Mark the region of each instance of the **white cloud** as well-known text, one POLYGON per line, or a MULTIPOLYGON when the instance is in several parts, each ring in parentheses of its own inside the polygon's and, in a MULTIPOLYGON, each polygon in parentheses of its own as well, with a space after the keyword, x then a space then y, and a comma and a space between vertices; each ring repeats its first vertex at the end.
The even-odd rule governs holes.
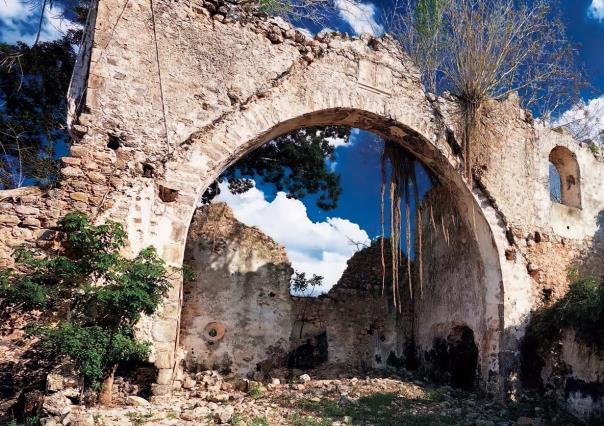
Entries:
POLYGON ((592 2, 588 10, 588 15, 593 18, 599 20, 604 21, 604 0, 592 0, 592 2))
POLYGON ((340 17, 350 25, 356 34, 368 33, 374 35, 381 35, 384 31, 383 27, 376 22, 376 14, 377 10, 375 5, 354 0, 335 0, 335 4, 339 12, 340 17))
MULTIPOLYGON (((35 40, 37 32, 37 27, 40 14, 40 8, 30 6, 19 0, 0 0, 0 41, 12 44, 18 41, 22 41, 28 44, 32 44, 35 40)), ((50 41, 60 38, 69 29, 78 27, 72 22, 62 18, 64 10, 60 6, 47 7, 44 17, 40 37, 40 41, 50 41)))
POLYGON ((599 136, 599 132, 604 129, 604 95, 586 102, 581 102, 562 114, 554 124, 556 126, 566 126, 576 138, 581 141, 588 139, 597 140, 599 136))
POLYGON ((320 275, 324 277, 323 286, 316 293, 328 291, 339 279, 346 267, 346 262, 357 249, 351 241, 368 243, 369 235, 356 224, 342 218, 329 218, 323 222, 312 222, 308 216, 306 208, 301 201, 287 198, 283 192, 279 192, 272 202, 265 200, 264 193, 255 187, 243 194, 235 195, 230 193, 226 184, 220 184, 221 193, 214 201, 225 202, 232 208, 237 219, 249 226, 256 226, 286 248, 288 256, 295 270, 306 272, 307 276, 320 275))

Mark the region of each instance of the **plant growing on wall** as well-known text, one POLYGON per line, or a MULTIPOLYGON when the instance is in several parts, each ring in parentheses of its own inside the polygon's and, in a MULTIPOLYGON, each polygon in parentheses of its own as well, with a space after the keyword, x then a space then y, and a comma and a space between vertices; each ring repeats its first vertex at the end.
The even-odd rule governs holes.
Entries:
POLYGON ((301 272, 295 271, 291 279, 291 292, 296 295, 301 297, 306 298, 301 315, 301 317, 297 319, 302 322, 300 329, 299 337, 302 338, 304 325, 307 321, 306 313, 309 301, 308 298, 313 297, 315 290, 321 286, 323 282, 323 277, 313 274, 312 278, 307 278, 305 272, 301 272))
POLYGON ((389 29, 411 55, 421 70, 423 79, 430 90, 439 95, 447 91, 458 99, 461 111, 460 125, 464 148, 465 172, 468 182, 472 179, 473 168, 472 161, 480 135, 481 111, 485 101, 503 99, 514 91, 522 96, 523 105, 546 117, 558 110, 574 104, 579 98, 579 91, 583 86, 583 75, 576 65, 577 52, 567 36, 565 25, 555 12, 556 2, 545 0, 528 1, 506 0, 400 0, 389 17, 389 29))
POLYGON ((60 220, 58 231, 62 235, 61 248, 42 252, 21 248, 15 252, 16 268, 0 271, 0 296, 5 302, 26 310, 43 310, 42 319, 28 326, 32 334, 39 337, 42 347, 47 350, 49 356, 68 356, 77 367, 87 387, 100 390, 100 403, 110 404, 114 374, 118 364, 129 361, 145 361, 150 350, 148 343, 135 340, 133 328, 142 315, 152 315, 169 288, 167 267, 152 248, 143 249, 134 259, 126 259, 119 252, 124 248, 126 235, 121 225, 113 222, 95 226, 81 213, 70 213, 60 220))
POLYGON ((572 270, 569 277, 571 283, 568 292, 560 299, 550 305, 532 313, 522 345, 523 362, 522 367, 523 377, 528 384, 535 385, 539 383, 541 370, 547 357, 555 355, 557 342, 565 330, 574 330, 576 339, 600 354, 604 353, 604 283, 591 277, 582 277, 572 270))

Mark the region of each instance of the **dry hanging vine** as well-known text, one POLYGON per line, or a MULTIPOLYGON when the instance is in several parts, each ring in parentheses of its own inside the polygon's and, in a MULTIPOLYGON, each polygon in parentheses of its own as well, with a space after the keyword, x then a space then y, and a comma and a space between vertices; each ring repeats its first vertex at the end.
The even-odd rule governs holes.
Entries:
POLYGON ((411 239, 411 203, 412 199, 419 215, 421 216, 420 204, 414 158, 400 145, 391 141, 385 141, 381 157, 381 224, 382 292, 384 292, 386 277, 385 250, 385 197, 387 186, 389 194, 390 240, 393 302, 395 307, 400 313, 402 309, 399 285, 399 267, 402 261, 401 245, 402 229, 402 208, 404 208, 406 221, 405 232, 405 237, 407 252, 407 275, 410 295, 413 296, 411 268, 409 250, 411 239))

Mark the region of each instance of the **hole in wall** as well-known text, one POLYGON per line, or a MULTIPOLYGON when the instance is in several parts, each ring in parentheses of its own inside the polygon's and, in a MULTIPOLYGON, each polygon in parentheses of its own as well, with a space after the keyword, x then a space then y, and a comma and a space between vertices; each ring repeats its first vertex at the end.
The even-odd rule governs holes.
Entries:
POLYGON ((473 330, 466 326, 453 327, 451 334, 447 337, 448 349, 450 360, 451 382, 452 386, 464 389, 472 389, 476 382, 478 359, 478 349, 475 343, 473 330))
POLYGON ((327 333, 325 331, 311 339, 308 339, 305 344, 299 346, 289 353, 287 362, 288 368, 295 368, 305 370, 314 368, 327 361, 328 361, 328 344, 327 333))
POLYGON ((466 326, 454 326, 446 339, 441 337, 434 339, 432 350, 427 353, 426 358, 433 364, 430 373, 434 380, 448 383, 453 387, 468 390, 475 388, 477 379, 478 357, 478 349, 475 342, 473 330, 466 326))
POLYGON ((158 190, 159 194, 159 198, 164 202, 168 203, 176 201, 176 200, 178 196, 178 190, 173 189, 166 187, 162 185, 159 185, 158 190))
POLYGON ((114 150, 114 151, 119 149, 121 145, 120 140, 117 136, 113 135, 109 135, 108 140, 107 147, 110 149, 114 150))
POLYGON ((223 338, 225 334, 225 329, 223 325, 219 322, 214 321, 209 323, 204 327, 203 334, 208 342, 207 341, 208 345, 212 345, 223 338))
POLYGON ((145 163, 144 165, 143 163, 143 177, 148 178, 153 178, 154 174, 154 167, 149 164, 145 163))
POLYGON ((581 209, 581 189, 580 168, 575 154, 567 148, 562 146, 557 146, 550 152, 549 159, 549 174, 550 196, 551 201, 575 208, 581 209))

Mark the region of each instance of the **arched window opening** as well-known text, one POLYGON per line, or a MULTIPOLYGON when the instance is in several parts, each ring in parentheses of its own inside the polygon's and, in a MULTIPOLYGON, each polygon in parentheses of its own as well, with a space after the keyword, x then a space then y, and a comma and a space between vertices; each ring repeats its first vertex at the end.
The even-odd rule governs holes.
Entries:
POLYGON ((478 368, 478 349, 472 330, 479 330, 483 321, 486 278, 474 227, 487 227, 486 222, 469 220, 471 198, 440 182, 447 176, 433 174, 405 144, 413 145, 414 140, 390 138, 365 130, 342 125, 299 127, 254 147, 229 165, 202 196, 190 226, 184 258, 194 277, 184 282, 179 341, 186 353, 183 364, 187 373, 215 369, 225 374, 262 380, 307 372, 312 377, 367 374, 403 368, 417 370, 421 375, 433 367, 427 354, 433 350, 434 338, 448 330, 458 330, 446 342, 449 349, 447 384, 470 389, 484 377, 485 367, 478 368), (468 328, 458 331, 459 322, 452 318, 463 318, 468 328), (445 311, 450 319, 444 321, 440 313, 445 311))
POLYGON ((551 152, 549 158, 550 163, 549 172, 549 178, 550 198, 553 202, 562 204, 576 208, 581 208, 581 200, 580 169, 575 154, 571 152, 568 148, 557 146, 551 152))
POLYGON ((549 182, 550 200, 556 203, 562 203, 561 192, 561 180, 560 175, 555 165, 549 162, 549 182))

